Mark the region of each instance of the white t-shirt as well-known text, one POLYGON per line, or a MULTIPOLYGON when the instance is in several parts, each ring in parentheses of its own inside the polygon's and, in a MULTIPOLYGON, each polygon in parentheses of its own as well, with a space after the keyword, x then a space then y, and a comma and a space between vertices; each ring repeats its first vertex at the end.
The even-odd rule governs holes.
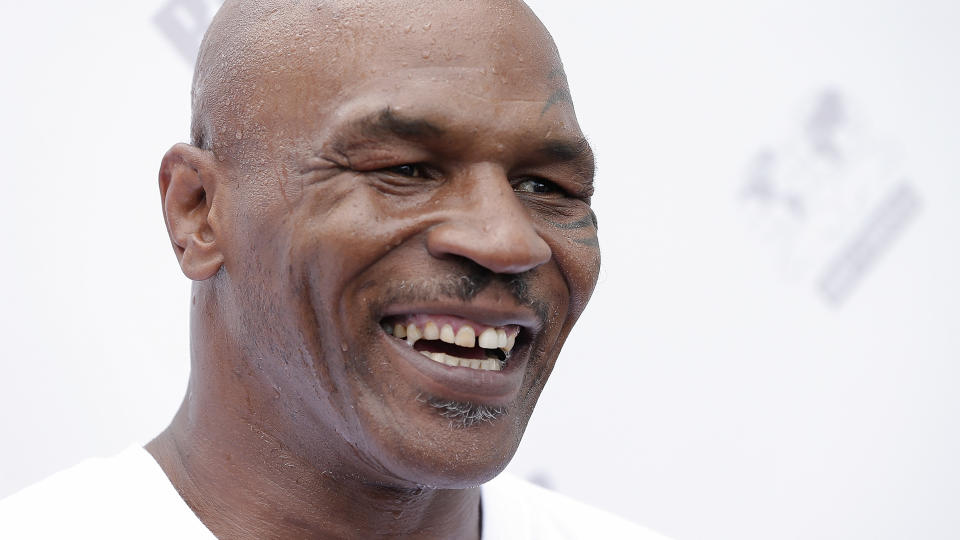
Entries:
MULTIPOLYGON (((142 447, 133 447, 114 457, 105 459, 92 459, 59 473, 0 502, 0 538, 12 540, 65 538, 210 540, 215 538, 182 499, 154 458, 142 447)), ((483 540, 623 539, 638 540, 667 540, 662 537, 619 518, 507 475, 502 475, 482 487, 483 540)))

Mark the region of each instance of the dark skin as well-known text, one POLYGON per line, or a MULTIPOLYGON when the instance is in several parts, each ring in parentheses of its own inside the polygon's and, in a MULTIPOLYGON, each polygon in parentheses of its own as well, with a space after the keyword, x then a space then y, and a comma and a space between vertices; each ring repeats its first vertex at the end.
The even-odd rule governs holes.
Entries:
POLYGON ((414 538, 475 539, 480 537, 480 485, 500 473, 513 455, 563 343, 594 290, 600 261, 595 217, 590 209, 594 161, 577 123, 560 62, 549 35, 527 7, 512 0, 458 2, 227 2, 211 29, 199 62, 194 100, 196 145, 177 144, 165 156, 159 173, 163 208, 171 242, 184 273, 195 282, 191 306, 192 371, 186 399, 170 427, 147 447, 199 518, 221 538, 414 538), (510 360, 516 384, 501 395, 470 392, 414 371, 408 349, 381 329, 386 316, 425 313, 522 328, 510 360), (498 411, 494 419, 467 426, 446 419, 429 400, 442 399, 498 411))

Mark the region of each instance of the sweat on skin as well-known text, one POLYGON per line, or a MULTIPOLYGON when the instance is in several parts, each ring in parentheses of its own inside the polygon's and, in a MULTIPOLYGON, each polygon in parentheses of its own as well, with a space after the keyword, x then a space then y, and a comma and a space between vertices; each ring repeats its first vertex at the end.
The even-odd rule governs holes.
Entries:
POLYGON ((414 538, 480 538, 480 486, 501 472, 513 455, 561 347, 594 290, 601 260, 592 210, 594 160, 577 122, 557 50, 546 30, 525 4, 511 0, 333 2, 228 0, 204 38, 194 78, 192 144, 175 144, 163 159, 159 178, 164 218, 182 270, 194 282, 191 305, 191 375, 186 398, 170 426, 147 447, 197 516, 219 537, 368 537, 385 534, 414 538))

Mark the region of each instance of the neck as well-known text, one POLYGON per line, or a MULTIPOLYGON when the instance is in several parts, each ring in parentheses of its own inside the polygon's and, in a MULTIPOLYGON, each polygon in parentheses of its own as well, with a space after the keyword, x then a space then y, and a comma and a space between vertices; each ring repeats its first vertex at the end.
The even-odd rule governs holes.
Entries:
POLYGON ((479 539, 479 489, 457 490, 418 489, 408 490, 369 483, 338 470, 337 464, 320 467, 302 462, 253 426, 246 427, 251 436, 241 440, 223 441, 199 426, 184 425, 184 420, 179 414, 170 427, 146 446, 158 462, 186 502, 217 537, 226 538, 365 538, 386 535, 410 538, 479 539))
POLYGON ((476 540, 480 537, 480 488, 457 490, 428 489, 392 478, 375 468, 333 428, 326 428, 309 414, 292 420, 273 405, 272 394, 239 374, 245 362, 222 325, 208 324, 210 320, 194 313, 191 333, 193 337, 193 367, 187 396, 170 426, 146 447, 199 519, 219 538, 365 538, 387 535, 415 539, 424 538, 476 540), (283 440, 278 433, 295 433, 299 440, 283 440))

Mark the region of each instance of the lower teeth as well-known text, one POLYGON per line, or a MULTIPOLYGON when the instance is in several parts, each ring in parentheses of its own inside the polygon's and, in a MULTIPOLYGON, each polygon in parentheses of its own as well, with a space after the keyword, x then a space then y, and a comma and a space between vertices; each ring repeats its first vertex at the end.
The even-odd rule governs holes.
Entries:
POLYGON ((499 371, 503 368, 501 361, 496 359, 487 359, 483 360, 475 359, 465 359, 439 352, 420 351, 422 355, 438 363, 453 367, 464 367, 481 370, 492 371, 499 371))

